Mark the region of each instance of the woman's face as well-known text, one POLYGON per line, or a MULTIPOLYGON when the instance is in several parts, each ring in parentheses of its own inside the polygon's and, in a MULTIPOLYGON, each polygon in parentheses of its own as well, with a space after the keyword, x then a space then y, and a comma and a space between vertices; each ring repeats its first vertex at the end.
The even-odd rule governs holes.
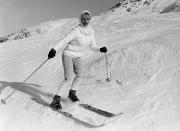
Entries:
POLYGON ((84 27, 88 26, 91 18, 89 14, 83 14, 81 17, 80 22, 81 20, 81 22, 84 27))

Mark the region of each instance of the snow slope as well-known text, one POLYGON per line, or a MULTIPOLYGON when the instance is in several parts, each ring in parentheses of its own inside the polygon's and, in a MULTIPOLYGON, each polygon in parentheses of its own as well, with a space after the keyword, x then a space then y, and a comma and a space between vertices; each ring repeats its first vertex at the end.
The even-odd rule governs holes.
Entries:
MULTIPOLYGON (((7 100, 7 105, 0 105, 0 131, 53 131, 57 131, 61 130, 66 131, 141 131, 180 131, 180 125, 180 58, 180 12, 158 14, 156 13, 138 13, 135 15, 118 15, 118 8, 117 11, 109 11, 105 14, 94 17, 92 24, 95 31, 97 43, 100 47, 106 45, 108 48, 107 60, 108 58, 108 74, 112 75, 112 82, 105 82, 107 73, 104 55, 99 53, 87 52, 87 56, 84 59, 84 63, 87 68, 84 80, 81 84, 77 93, 80 99, 85 103, 90 103, 97 107, 116 113, 123 111, 123 115, 117 120, 103 127, 97 128, 90 128, 74 120, 68 118, 49 109, 46 105, 51 102, 53 96, 60 82, 63 78, 63 73, 61 61, 61 51, 59 51, 56 57, 48 61, 25 83, 22 82, 42 63, 46 60, 49 49, 56 44, 57 40, 62 38, 71 28, 77 24, 77 19, 66 19, 55 22, 50 22, 52 29, 41 34, 23 39, 8 41, 1 43, 0 48, 0 98, 4 98, 14 89, 18 89, 13 96, 7 100)), ((77 112, 85 113, 89 116, 95 117, 92 113, 78 108, 73 110, 77 112)), ((67 101, 67 96, 68 87, 63 97, 63 101, 67 101)), ((71 107, 71 103, 67 106, 71 107)))

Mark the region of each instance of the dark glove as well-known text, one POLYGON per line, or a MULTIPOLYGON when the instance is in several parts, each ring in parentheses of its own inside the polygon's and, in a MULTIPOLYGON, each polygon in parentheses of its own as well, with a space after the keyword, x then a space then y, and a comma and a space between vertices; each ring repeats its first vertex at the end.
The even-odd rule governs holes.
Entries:
POLYGON ((48 57, 48 59, 55 57, 56 53, 56 50, 52 48, 49 52, 48 57))
POLYGON ((105 53, 107 52, 107 48, 105 46, 100 48, 100 52, 105 53))

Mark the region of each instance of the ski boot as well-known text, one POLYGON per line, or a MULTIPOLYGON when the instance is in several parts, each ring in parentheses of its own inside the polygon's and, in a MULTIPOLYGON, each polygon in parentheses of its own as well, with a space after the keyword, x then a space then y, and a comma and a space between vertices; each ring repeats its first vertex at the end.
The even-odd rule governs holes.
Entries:
POLYGON ((76 91, 74 90, 70 90, 69 92, 69 96, 68 97, 72 100, 70 101, 75 102, 79 101, 79 100, 76 95, 76 91))
POLYGON ((62 109, 62 105, 61 107, 60 101, 61 97, 57 95, 55 95, 51 104, 50 105, 53 109, 57 110, 62 109))

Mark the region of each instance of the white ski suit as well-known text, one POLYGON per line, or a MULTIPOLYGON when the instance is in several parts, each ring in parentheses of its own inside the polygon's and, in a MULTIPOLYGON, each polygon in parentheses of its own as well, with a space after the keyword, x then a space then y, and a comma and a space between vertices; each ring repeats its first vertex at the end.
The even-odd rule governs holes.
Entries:
POLYGON ((97 52, 100 52, 99 48, 96 44, 94 34, 94 32, 91 26, 89 25, 86 27, 77 26, 76 28, 75 28, 60 41, 58 43, 54 48, 56 51, 65 46, 66 45, 62 55, 62 60, 64 71, 64 78, 65 78, 61 83, 60 87, 57 92, 57 94, 61 96, 64 91, 63 91, 65 84, 69 83, 70 80, 72 75, 71 76, 72 68, 76 76, 75 77, 72 83, 71 90, 77 90, 78 87, 83 75, 83 68, 81 57, 83 57, 84 54, 85 56, 85 50, 89 45, 91 48, 91 49, 97 52))
POLYGON ((67 44, 67 46, 64 51, 63 54, 74 58, 81 57, 83 56, 84 51, 83 49, 87 47, 88 46, 89 46, 95 51, 99 52, 99 48, 97 46, 95 41, 94 32, 91 26, 85 27, 78 26, 75 28, 58 43, 54 48, 56 51, 62 47, 66 44, 67 44))

